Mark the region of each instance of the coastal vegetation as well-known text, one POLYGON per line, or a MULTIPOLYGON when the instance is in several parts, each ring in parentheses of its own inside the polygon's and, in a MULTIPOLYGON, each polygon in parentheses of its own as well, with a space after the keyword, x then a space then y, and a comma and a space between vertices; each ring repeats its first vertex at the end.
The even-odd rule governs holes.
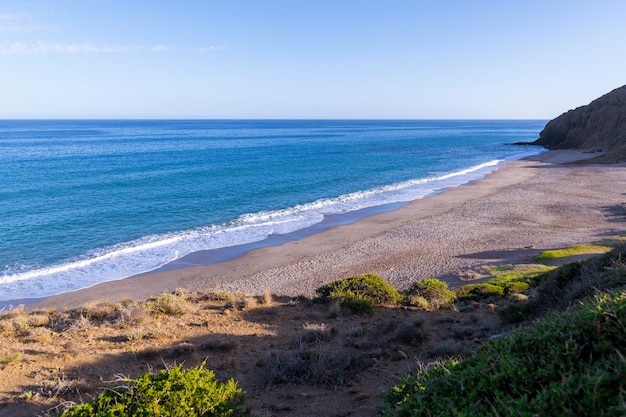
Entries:
POLYGON ((355 314, 371 313, 374 306, 385 305, 396 305, 401 301, 402 297, 398 291, 381 277, 377 275, 370 274, 364 275, 356 276, 336 281, 319 288, 316 292, 322 299, 339 302, 339 304, 348 308, 355 314))
POLYGON ((448 289, 448 285, 444 282, 435 278, 427 278, 422 280, 414 282, 408 290, 404 291, 404 299, 407 304, 424 308, 432 308, 436 309, 446 307, 452 304, 457 298, 456 293, 448 289))
POLYGON ((512 303, 502 310, 502 317, 509 321, 521 322, 540 317, 530 324, 513 331, 508 335, 489 342, 477 349, 474 355, 463 360, 456 358, 440 362, 435 367, 419 369, 416 374, 403 378, 388 391, 383 416, 488 415, 526 416, 541 415, 602 416, 623 415, 626 386, 626 363, 622 349, 626 342, 626 276, 625 249, 619 246, 603 256, 569 264, 541 275, 536 279, 535 296, 525 303, 512 303))
POLYGON ((134 379, 120 377, 117 386, 102 393, 94 400, 77 406, 61 413, 61 417, 104 417, 111 416, 124 417, 137 416, 204 417, 241 416, 245 414, 239 408, 243 402, 242 389, 231 379, 223 384, 215 380, 213 371, 208 370, 201 366, 183 370, 181 364, 172 368, 154 373, 145 373, 134 379))
POLYGON ((309 415, 328 415, 329 410, 345 410, 368 416, 493 415, 621 415, 623 408, 626 375, 623 347, 626 342, 626 248, 617 242, 608 253, 598 255, 598 246, 579 246, 534 258, 535 263, 481 267, 471 282, 451 289, 443 280, 429 278, 413 282, 407 289, 397 290, 381 276, 369 274, 340 279, 318 289, 318 299, 279 297, 266 291, 258 296, 220 292, 191 292, 182 289, 142 301, 94 302, 71 310, 45 309, 27 312, 19 308, 0 314, 0 373, 0 411, 7 410, 16 417, 37 414, 71 417, 86 415, 236 415, 264 416, 296 415, 303 412, 303 402, 309 415), (555 255, 578 260, 559 266, 553 263, 555 255), (380 397, 381 382, 390 388, 380 397))
POLYGON ((545 251, 538 255, 538 259, 543 261, 559 259, 579 255, 583 255, 593 253, 605 253, 613 249, 609 246, 601 245, 577 245, 570 248, 551 250, 545 251))
POLYGON ((626 290, 598 295, 562 312, 548 316, 507 336, 489 342, 478 349, 474 355, 463 360, 453 359, 444 361, 431 368, 422 368, 414 375, 403 378, 390 390, 385 399, 387 406, 382 416, 432 416, 453 415, 490 416, 495 415, 518 416, 552 415, 575 416, 615 416, 624 414, 624 393, 626 389, 626 362, 622 353, 626 340, 626 290))
POLYGON ((551 270, 536 278, 532 291, 532 297, 524 303, 515 303, 503 307, 500 312, 502 318, 509 323, 519 323, 540 317, 552 311, 561 310, 577 303, 599 292, 606 292, 626 285, 626 271, 623 257, 626 253, 622 245, 603 255, 596 256, 584 261, 576 261, 551 270))

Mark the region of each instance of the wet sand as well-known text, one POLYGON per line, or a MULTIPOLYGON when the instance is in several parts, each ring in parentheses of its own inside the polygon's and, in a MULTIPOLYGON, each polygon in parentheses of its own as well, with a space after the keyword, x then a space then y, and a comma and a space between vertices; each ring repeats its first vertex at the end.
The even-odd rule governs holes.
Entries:
MULTIPOLYGON (((439 277, 449 282, 451 286, 458 285, 465 272, 486 265, 525 262, 543 250, 565 247, 580 243, 591 243, 626 234, 626 165, 573 165, 566 162, 597 155, 573 151, 550 151, 526 159, 507 163, 484 179, 415 201, 396 210, 376 214, 349 224, 344 224, 294 240, 285 239, 284 243, 252 250, 234 259, 219 259, 212 265, 173 269, 99 284, 89 288, 46 298, 31 307, 77 307, 89 301, 117 301, 124 298, 142 299, 178 288, 193 290, 221 290, 259 295, 266 289, 275 294, 315 296, 315 289, 326 283, 356 274, 373 273, 380 275, 401 289, 408 287, 413 281, 428 277, 439 277)), ((211 260, 192 258, 217 255, 199 252, 188 258, 197 263, 207 263, 211 260)))

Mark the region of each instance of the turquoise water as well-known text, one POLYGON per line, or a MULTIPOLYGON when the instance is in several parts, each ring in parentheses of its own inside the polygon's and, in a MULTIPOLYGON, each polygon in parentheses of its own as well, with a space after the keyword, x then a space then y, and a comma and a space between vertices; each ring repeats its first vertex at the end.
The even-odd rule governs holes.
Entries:
POLYGON ((293 233, 321 222, 327 216, 416 199, 482 177, 503 161, 541 152, 541 148, 509 146, 511 142, 535 140, 546 121, 294 121, 114 121, 0 121, 0 300, 48 296, 153 270, 192 252, 263 241, 269 235, 293 233))

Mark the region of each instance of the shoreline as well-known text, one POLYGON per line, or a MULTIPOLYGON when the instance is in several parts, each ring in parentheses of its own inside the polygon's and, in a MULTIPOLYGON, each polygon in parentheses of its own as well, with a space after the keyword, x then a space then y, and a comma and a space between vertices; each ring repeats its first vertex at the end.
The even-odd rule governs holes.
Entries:
MULTIPOLYGON (((13 304, 32 304, 48 297, 87 288, 102 282, 115 281, 141 275, 188 267, 203 266, 235 259, 249 251, 267 246, 272 246, 299 239, 335 226, 350 223, 381 212, 394 210, 410 202, 482 178, 506 162, 537 153, 539 148, 534 146, 532 151, 516 151, 517 156, 497 158, 444 173, 433 172, 420 179, 412 179, 332 197, 323 198, 289 207, 259 211, 255 213, 241 214, 231 221, 164 233, 159 234, 143 233, 141 238, 131 239, 116 245, 89 250, 79 257, 66 259, 55 264, 39 266, 29 270, 24 266, 23 270, 10 272, 12 268, 7 266, 3 280, 0 301, 0 309, 11 308, 13 304)), ((151 221, 164 223, 167 219, 156 216, 151 221)), ((40 251, 40 255, 33 255, 31 259, 38 259, 46 253, 40 251)), ((61 248, 50 253, 62 253, 66 250, 61 248)))
POLYGON ((278 246, 293 241, 300 240, 312 235, 323 232, 331 228, 353 223, 367 217, 378 214, 399 209, 410 202, 403 203, 390 203, 361 209, 339 214, 324 215, 323 221, 293 232, 277 234, 272 234, 260 241, 214 249, 196 251, 170 262, 152 271, 134 275, 128 278, 186 268, 207 266, 236 259, 253 250, 274 246, 278 246))
POLYGON ((276 294, 313 296, 316 288, 331 281, 362 273, 377 273, 399 288, 404 288, 417 279, 434 276, 444 279, 454 286, 461 272, 487 264, 517 262, 542 250, 598 240, 625 233, 626 226, 621 219, 614 219, 598 213, 605 206, 618 210, 622 202, 621 198, 626 189, 626 167, 622 165, 582 166, 563 163, 593 156, 579 151, 550 151, 519 160, 509 161, 482 179, 413 201, 399 208, 370 215, 348 224, 342 224, 341 219, 320 231, 312 230, 304 235, 288 236, 275 235, 276 244, 242 249, 241 254, 228 259, 217 256, 217 262, 201 266, 179 267, 201 253, 191 254, 181 259, 175 268, 97 284, 91 287, 42 299, 18 300, 7 301, 5 305, 28 301, 28 308, 61 307, 76 307, 90 301, 118 301, 123 298, 141 299, 179 288, 194 290, 220 290, 258 295, 267 289, 276 294), (572 177, 580 178, 579 185, 571 181, 572 177))

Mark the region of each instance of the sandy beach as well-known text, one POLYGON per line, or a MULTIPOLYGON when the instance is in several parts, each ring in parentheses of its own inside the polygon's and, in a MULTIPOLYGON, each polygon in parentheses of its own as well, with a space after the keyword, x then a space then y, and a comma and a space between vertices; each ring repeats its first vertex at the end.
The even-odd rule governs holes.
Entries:
POLYGON ((266 289, 275 294, 314 296, 316 288, 326 283, 357 274, 372 273, 379 274, 400 289, 408 287, 412 281, 428 277, 439 277, 454 286, 471 271, 483 265, 502 264, 527 261, 532 256, 544 250, 600 241, 626 234, 626 165, 578 165, 566 163, 594 155, 575 151, 549 151, 533 157, 507 163, 484 179, 415 201, 399 209, 370 216, 351 224, 338 226, 294 241, 253 250, 236 259, 205 266, 178 269, 99 284, 90 288, 47 298, 31 307, 76 307, 88 301, 116 301, 126 297, 141 299, 179 288, 213 290, 260 294, 266 289))

